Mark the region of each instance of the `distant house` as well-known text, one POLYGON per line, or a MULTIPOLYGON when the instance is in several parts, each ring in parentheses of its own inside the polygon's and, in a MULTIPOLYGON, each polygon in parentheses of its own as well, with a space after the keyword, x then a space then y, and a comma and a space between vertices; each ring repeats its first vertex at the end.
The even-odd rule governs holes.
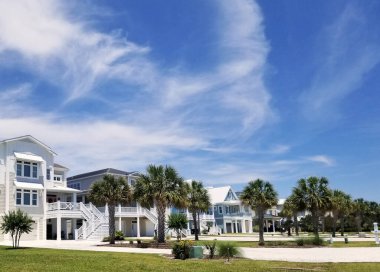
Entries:
MULTIPOLYGON (((155 209, 148 209, 142 208, 137 202, 133 202, 126 206, 118 205, 115 210, 116 224, 116 229, 122 231, 124 235, 132 237, 149 236, 153 236, 157 223, 157 215, 155 209)), ((125 178, 130 186, 134 186, 138 173, 134 172, 128 172, 110 168, 105 169, 89 172, 69 177, 67 180, 68 187, 79 189, 81 190, 77 200, 85 203, 89 203, 88 196, 89 190, 92 184, 97 181, 102 180, 103 177, 108 174, 125 178)), ((100 213, 101 213, 108 217, 107 207, 97 207, 100 213)))

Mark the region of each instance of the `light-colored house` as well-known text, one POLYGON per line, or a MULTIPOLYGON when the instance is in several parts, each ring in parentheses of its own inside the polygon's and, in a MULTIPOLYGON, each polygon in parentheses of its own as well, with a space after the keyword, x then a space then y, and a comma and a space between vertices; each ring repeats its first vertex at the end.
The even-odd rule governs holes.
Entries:
MULTIPOLYGON (((116 229, 122 231, 125 235, 130 237, 153 236, 157 223, 157 215, 155 209, 150 209, 142 208, 137 202, 133 202, 125 206, 118 205, 115 210, 116 229)), ((85 203, 89 203, 88 196, 89 191, 92 184, 97 181, 102 180, 103 177, 108 174, 124 178, 128 181, 129 185, 134 185, 137 173, 135 172, 127 172, 111 168, 104 169, 72 176, 67 179, 68 188, 69 187, 81 190, 77 197, 77 202, 81 201, 85 203)), ((104 214, 105 217, 108 217, 108 212, 107 207, 97 207, 100 213, 104 214)))
MULTIPOLYGON (((0 217, 9 211, 18 208, 28 213, 34 220, 32 232, 22 236, 22 240, 65 239, 73 239, 76 226, 76 218, 82 218, 81 213, 73 214, 61 211, 67 201, 71 201, 79 191, 66 187, 66 177, 68 170, 66 167, 55 163, 56 153, 48 146, 30 135, 8 139, 0 141, 0 217)), ((9 240, 9 235, 0 234, 0 240, 4 239, 9 240)))
POLYGON ((252 233, 252 223, 254 212, 250 208, 243 205, 234 191, 231 186, 223 186, 225 187, 207 188, 210 196, 216 225, 221 231, 221 233, 252 233))

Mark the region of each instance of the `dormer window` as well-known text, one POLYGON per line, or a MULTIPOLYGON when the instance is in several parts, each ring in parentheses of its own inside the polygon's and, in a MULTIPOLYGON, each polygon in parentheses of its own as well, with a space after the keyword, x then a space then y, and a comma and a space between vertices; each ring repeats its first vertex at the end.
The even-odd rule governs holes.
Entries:
POLYGON ((16 174, 18 177, 37 178, 38 176, 38 165, 36 162, 32 162, 17 160, 16 170, 16 174))

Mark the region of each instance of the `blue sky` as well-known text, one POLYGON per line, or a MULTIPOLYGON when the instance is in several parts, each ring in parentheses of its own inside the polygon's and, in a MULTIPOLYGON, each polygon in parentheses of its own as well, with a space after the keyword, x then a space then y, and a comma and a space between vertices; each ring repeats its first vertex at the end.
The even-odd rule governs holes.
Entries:
POLYGON ((59 154, 57 161, 68 166, 73 174, 109 167, 143 171, 148 164, 171 164, 186 178, 197 179, 214 186, 229 184, 239 191, 249 180, 261 178, 272 182, 282 198, 286 197, 298 179, 314 175, 328 177, 332 188, 342 189, 354 196, 379 201, 380 137, 379 81, 380 67, 380 1, 310 1, 240 0, 146 1, 0 1, 0 139, 30 134, 51 146, 59 154))

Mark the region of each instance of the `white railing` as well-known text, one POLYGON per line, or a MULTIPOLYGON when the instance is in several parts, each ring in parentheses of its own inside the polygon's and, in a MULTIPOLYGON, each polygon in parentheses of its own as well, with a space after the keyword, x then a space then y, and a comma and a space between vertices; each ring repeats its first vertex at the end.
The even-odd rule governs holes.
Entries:
POLYGON ((152 222, 156 225, 157 225, 158 219, 157 213, 153 210, 152 209, 148 210, 149 209, 142 208, 142 211, 145 216, 152 222))
POLYGON ((120 210, 121 213, 136 213, 138 212, 137 207, 121 207, 120 210))
POLYGON ((79 203, 68 202, 64 202, 58 201, 59 202, 49 203, 48 202, 47 209, 48 211, 63 210, 80 210, 79 205, 79 203))

